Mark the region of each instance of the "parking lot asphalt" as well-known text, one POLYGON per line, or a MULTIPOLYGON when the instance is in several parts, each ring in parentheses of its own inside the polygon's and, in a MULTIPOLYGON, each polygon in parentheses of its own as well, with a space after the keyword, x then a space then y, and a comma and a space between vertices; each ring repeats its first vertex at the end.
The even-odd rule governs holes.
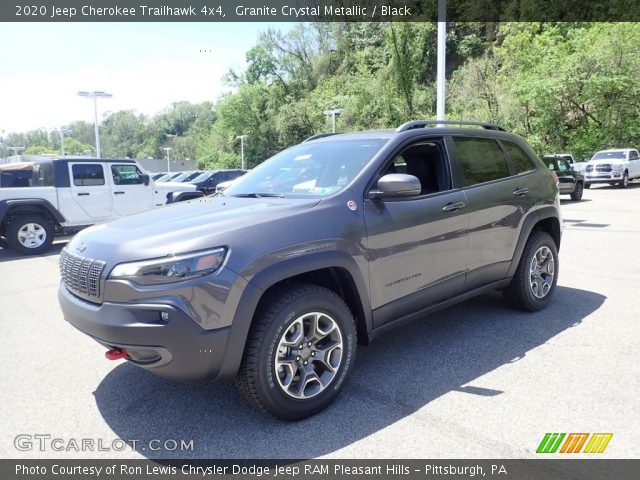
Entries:
POLYGON ((58 241, 50 255, 28 258, 0 249, 0 457, 5 458, 409 458, 536 458, 535 450, 546 432, 610 432, 614 434, 602 458, 638 458, 640 454, 640 325, 640 261, 640 184, 632 184, 628 190, 598 186, 586 191, 582 202, 563 201, 564 232, 560 254, 559 285, 549 309, 533 314, 511 310, 498 292, 486 294, 389 333, 369 346, 359 348, 356 367, 339 400, 321 414, 298 423, 279 422, 253 410, 229 382, 206 385, 183 385, 164 380, 122 361, 106 361, 103 348, 64 321, 56 300, 58 280, 57 259, 64 242, 58 241), (16 436, 42 434, 44 451, 38 441, 16 447, 16 436), (137 451, 123 447, 117 439, 136 440, 137 451), (83 438, 93 441, 93 450, 77 451, 83 438), (175 449, 174 441, 192 442, 193 450, 175 449))

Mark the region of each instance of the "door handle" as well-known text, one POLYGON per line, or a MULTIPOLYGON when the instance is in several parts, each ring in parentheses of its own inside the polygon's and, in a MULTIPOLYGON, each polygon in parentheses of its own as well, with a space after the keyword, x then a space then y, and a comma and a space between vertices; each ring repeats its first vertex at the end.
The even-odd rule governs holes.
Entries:
POLYGON ((461 209, 465 207, 467 205, 463 202, 458 202, 454 203, 450 203, 444 206, 442 209, 445 212, 454 212, 461 209))
POLYGON ((86 192, 82 192, 77 194, 79 196, 88 196, 91 194, 86 192))
POLYGON ((518 196, 523 196, 529 193, 529 190, 526 188, 519 188, 513 191, 513 195, 518 196))
POLYGON ((125 194, 125 192, 123 191, 116 191, 113 193, 117 195, 120 194, 125 194))

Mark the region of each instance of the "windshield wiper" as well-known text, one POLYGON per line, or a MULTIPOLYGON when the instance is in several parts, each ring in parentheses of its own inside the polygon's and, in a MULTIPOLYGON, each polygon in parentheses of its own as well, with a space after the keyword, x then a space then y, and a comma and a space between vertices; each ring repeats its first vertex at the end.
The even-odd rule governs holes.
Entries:
POLYGON ((280 193, 262 192, 253 192, 251 193, 241 193, 232 195, 230 195, 234 197, 247 198, 259 198, 263 197, 280 198, 284 198, 284 194, 280 193))

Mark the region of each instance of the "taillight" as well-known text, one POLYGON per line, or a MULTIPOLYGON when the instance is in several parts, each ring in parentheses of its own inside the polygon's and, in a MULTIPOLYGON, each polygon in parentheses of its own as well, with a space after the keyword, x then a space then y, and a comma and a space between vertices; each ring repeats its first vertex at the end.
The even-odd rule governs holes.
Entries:
POLYGON ((550 171, 551 174, 555 185, 559 185, 559 181, 558 177, 554 171, 550 171))

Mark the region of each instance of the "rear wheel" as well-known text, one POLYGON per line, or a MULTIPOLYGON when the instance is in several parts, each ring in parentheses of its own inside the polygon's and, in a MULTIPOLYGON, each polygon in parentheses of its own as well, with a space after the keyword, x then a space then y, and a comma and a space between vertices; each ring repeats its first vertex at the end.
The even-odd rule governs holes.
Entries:
POLYGON ((576 184, 575 189, 573 193, 571 193, 571 199, 575 201, 579 201, 582 199, 583 193, 583 184, 579 182, 579 183, 576 184))
POLYGON ((584 188, 588 189, 591 188, 591 183, 586 182, 584 185, 584 188))
POLYGON ((44 217, 37 215, 23 215, 13 218, 6 228, 6 238, 7 242, 11 248, 25 255, 34 255, 42 253, 49 249, 54 240, 54 229, 52 224, 44 217))
POLYGON ((510 285, 504 290, 504 294, 511 304, 520 309, 528 311, 537 311, 546 307, 556 287, 558 274, 558 261, 557 248, 553 239, 548 233, 541 231, 535 231, 531 235, 526 244, 515 274, 510 285))
POLYGON ((278 418, 286 420, 299 420, 315 414, 327 407, 337 396, 354 362, 357 339, 354 321, 351 311, 342 299, 330 290, 312 284, 293 284, 270 294, 258 310, 251 329, 236 383, 245 397, 258 408, 278 418))

